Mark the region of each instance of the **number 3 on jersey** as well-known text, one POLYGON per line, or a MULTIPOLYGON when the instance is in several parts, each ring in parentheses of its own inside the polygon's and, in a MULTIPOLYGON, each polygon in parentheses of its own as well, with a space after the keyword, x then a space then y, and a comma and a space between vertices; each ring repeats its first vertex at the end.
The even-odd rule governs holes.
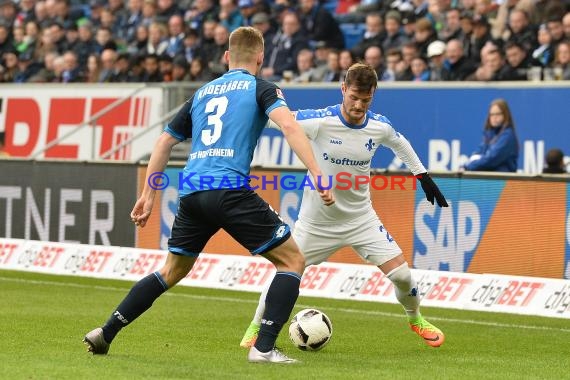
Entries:
POLYGON ((223 124, 221 118, 225 113, 227 109, 228 101, 227 97, 223 96, 210 99, 206 104, 205 109, 205 113, 209 115, 207 119, 208 123, 208 126, 213 126, 213 129, 208 129, 202 130, 201 137, 203 144, 207 146, 211 145, 217 141, 221 136, 223 124))

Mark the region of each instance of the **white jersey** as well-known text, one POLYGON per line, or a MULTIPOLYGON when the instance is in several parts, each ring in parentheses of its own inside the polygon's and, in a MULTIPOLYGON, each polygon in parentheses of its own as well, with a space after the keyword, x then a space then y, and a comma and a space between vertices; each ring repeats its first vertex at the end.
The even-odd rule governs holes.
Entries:
POLYGON ((341 104, 317 110, 301 110, 296 112, 296 118, 310 140, 318 163, 325 177, 321 183, 328 188, 328 182, 331 178, 336 203, 331 206, 324 206, 317 192, 305 187, 299 218, 309 223, 337 223, 357 218, 374 211, 371 203, 369 183, 354 186, 357 176, 370 176, 371 161, 377 149, 382 145, 392 149, 395 154, 404 162, 414 175, 427 172, 408 141, 399 133, 394 130, 389 120, 384 116, 368 111, 364 122, 360 125, 350 125, 341 114, 341 104))

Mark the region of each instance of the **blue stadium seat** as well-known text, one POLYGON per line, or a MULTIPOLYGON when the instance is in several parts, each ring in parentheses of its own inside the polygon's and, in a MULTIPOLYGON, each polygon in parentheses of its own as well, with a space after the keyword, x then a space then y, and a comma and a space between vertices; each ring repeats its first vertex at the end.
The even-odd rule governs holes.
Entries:
POLYGON ((344 36, 345 44, 345 48, 350 49, 362 39, 366 30, 366 25, 363 23, 344 23, 339 25, 344 36))
POLYGON ((338 0, 326 0, 322 2, 322 6, 327 10, 333 15, 335 15, 337 6, 338 4, 338 0))

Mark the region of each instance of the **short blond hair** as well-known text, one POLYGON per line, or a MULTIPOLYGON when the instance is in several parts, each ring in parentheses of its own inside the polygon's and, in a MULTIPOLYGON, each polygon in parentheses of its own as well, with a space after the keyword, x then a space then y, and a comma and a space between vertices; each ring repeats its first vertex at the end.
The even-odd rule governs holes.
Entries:
POLYGON ((239 27, 230 34, 229 41, 229 48, 230 60, 234 63, 249 63, 258 54, 264 51, 264 43, 263 36, 260 31, 252 27, 239 27))

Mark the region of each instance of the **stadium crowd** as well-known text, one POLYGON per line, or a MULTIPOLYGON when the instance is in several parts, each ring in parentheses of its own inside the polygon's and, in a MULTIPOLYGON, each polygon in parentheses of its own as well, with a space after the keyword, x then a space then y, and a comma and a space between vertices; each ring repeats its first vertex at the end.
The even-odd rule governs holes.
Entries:
POLYGON ((355 61, 362 60, 375 67, 381 81, 439 81, 570 80, 570 0, 374 0, 241 0, 33 0, 0 0, 0 82, 31 83, 59 82, 70 83, 206 81, 221 75, 227 69, 224 58, 230 32, 239 26, 250 25, 262 30, 265 41, 265 59, 261 73, 262 77, 273 81, 312 82, 337 82, 343 79, 343 72, 355 61))

